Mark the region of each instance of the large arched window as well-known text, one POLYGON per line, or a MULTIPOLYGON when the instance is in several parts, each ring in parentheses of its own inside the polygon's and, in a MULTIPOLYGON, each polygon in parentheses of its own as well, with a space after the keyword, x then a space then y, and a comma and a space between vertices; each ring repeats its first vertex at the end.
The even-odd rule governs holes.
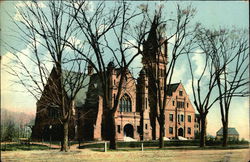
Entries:
POLYGON ((132 110, 132 106, 130 97, 126 94, 120 99, 120 112, 131 112, 132 110))

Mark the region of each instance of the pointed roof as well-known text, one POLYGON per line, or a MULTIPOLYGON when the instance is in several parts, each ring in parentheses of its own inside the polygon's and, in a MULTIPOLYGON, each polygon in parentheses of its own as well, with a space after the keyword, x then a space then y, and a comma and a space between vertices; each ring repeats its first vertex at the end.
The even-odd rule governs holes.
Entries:
MULTIPOLYGON (((173 83, 175 84, 170 84, 169 88, 170 87, 167 91, 167 95, 170 96, 172 96, 173 92, 175 92, 177 89, 179 85, 180 84, 182 83, 173 83)), ((167 88, 168 88, 169 87, 167 87, 167 88)))
POLYGON ((148 41, 151 40, 157 40, 158 39, 157 36, 157 32, 158 22, 158 18, 155 16, 151 26, 150 32, 149 33, 147 41, 148 39, 148 41))

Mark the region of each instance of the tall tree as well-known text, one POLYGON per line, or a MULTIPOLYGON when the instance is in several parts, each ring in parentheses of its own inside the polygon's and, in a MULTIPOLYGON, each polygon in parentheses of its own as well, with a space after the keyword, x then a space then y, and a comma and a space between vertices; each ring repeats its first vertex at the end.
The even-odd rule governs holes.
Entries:
MULTIPOLYGON (((185 45, 189 44, 188 38, 192 35, 192 29, 190 26, 190 22, 193 18, 195 14, 195 9, 190 6, 183 8, 178 4, 176 8, 176 18, 171 17, 164 20, 163 11, 163 7, 161 7, 155 11, 155 15, 153 21, 150 20, 152 23, 151 29, 147 40, 144 45, 143 58, 143 63, 148 75, 149 79, 149 93, 151 94, 150 101, 150 106, 152 114, 151 118, 152 124, 152 135, 154 140, 156 137, 156 122, 158 122, 160 127, 159 134, 159 147, 162 148, 164 147, 164 143, 163 139, 165 130, 165 112, 167 101, 167 97, 173 77, 175 66, 179 57, 186 53, 185 45), (166 27, 168 26, 172 26, 171 30, 166 27), (168 33, 168 38, 165 34, 168 33), (170 52, 168 55, 168 48, 170 52)), ((148 15, 148 11, 144 14, 148 15)), ((150 18, 150 16, 146 17, 150 18)))
POLYGON ((76 58, 75 53, 67 47, 67 42, 63 40, 68 40, 79 46, 83 46, 83 43, 78 43, 74 36, 76 35, 74 28, 74 17, 68 13, 74 14, 74 11, 63 1, 40 2, 34 1, 20 2, 20 5, 17 5, 18 22, 13 21, 19 30, 19 35, 14 35, 14 38, 18 39, 20 43, 27 45, 27 50, 19 50, 14 44, 7 44, 7 46, 12 53, 13 64, 6 65, 8 72, 18 78, 17 83, 23 85, 30 94, 34 96, 37 101, 37 105, 43 107, 42 111, 53 105, 61 115, 58 119, 61 123, 63 127, 63 135, 61 151, 68 151, 68 137, 69 123, 73 115, 75 105, 74 101, 79 90, 85 86, 83 83, 85 78, 86 78, 84 61, 73 60, 72 58, 76 58))
POLYGON ((207 115, 210 109, 218 99, 219 97, 214 95, 213 93, 215 90, 216 85, 215 70, 212 65, 212 63, 211 56, 206 54, 206 49, 202 48, 204 43, 203 36, 207 34, 206 33, 200 25, 201 24, 197 24, 192 42, 188 45, 186 47, 187 55, 191 77, 192 83, 192 89, 194 101, 194 104, 200 116, 200 123, 201 127, 200 131, 200 147, 205 147, 205 140, 206 142, 205 136, 206 138, 207 115), (195 68, 200 70, 195 70, 194 67, 195 62, 194 62, 189 58, 192 56, 197 56, 202 61, 203 65, 198 66, 195 68), (193 54, 192 51, 193 49, 197 49, 196 50, 193 54))
POLYGON ((202 49, 204 49, 205 54, 211 56, 213 66, 215 70, 215 77, 218 89, 219 103, 221 115, 221 119, 223 128, 223 146, 226 147, 227 145, 228 133, 229 111, 232 99, 235 97, 242 97, 249 96, 249 90, 247 86, 249 85, 249 78, 248 74, 249 64, 249 44, 248 31, 236 29, 232 30, 228 29, 212 30, 204 29, 204 33, 202 37, 204 42, 202 45, 202 49))
POLYGON ((137 56, 142 53, 141 48, 142 42, 147 32, 146 33, 147 22, 142 20, 136 25, 130 25, 143 13, 140 11, 131 11, 131 7, 128 2, 116 2, 112 7, 108 7, 106 2, 103 1, 95 4, 95 11, 89 11, 85 9, 90 5, 80 1, 78 2, 72 2, 71 7, 74 9, 75 21, 78 27, 79 33, 83 39, 85 39, 88 46, 88 52, 92 56, 91 58, 86 55, 85 49, 75 46, 68 42, 72 49, 76 51, 87 60, 97 73, 100 80, 102 90, 104 121, 104 128, 106 133, 106 137, 110 142, 110 149, 116 149, 116 131, 114 115, 119 105, 119 102, 123 89, 130 65, 137 56), (113 95, 110 95, 111 82, 110 77, 115 67, 115 63, 119 74, 119 79, 116 81, 117 85, 117 93, 112 104, 112 99, 113 95), (131 56, 130 49, 135 49, 135 54, 131 56), (130 40, 135 38, 137 41, 137 45, 130 40), (113 59, 114 61, 108 63, 108 59, 113 59), (108 41, 112 38, 112 42, 108 41), (135 31, 135 36, 133 31, 135 31))

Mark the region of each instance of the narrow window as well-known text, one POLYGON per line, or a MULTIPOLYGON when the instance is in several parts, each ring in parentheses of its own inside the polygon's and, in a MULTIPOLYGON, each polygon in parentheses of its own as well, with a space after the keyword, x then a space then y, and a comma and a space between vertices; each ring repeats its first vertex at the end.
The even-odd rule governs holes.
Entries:
POLYGON ((147 97, 145 100, 145 104, 146 104, 145 106, 147 110, 147 99, 147 97))
POLYGON ((175 106, 175 101, 172 101, 172 105, 175 106))
POLYGON ((121 133, 120 125, 117 125, 117 129, 118 133, 121 133))
POLYGON ((184 115, 181 115, 181 122, 185 121, 184 120, 184 115))
POLYGON ((188 127, 188 134, 191 134, 191 129, 192 128, 188 127))
POLYGON ((173 134, 173 127, 169 127, 169 134, 173 134))
POLYGON ((178 113, 178 122, 180 122, 180 115, 178 113))
POLYGON ((173 114, 169 114, 169 121, 173 121, 173 114))
POLYGON ((191 115, 188 115, 188 122, 191 122, 191 115))
POLYGON ((183 96, 183 91, 180 90, 179 92, 179 96, 183 96))
POLYGON ((189 105, 189 104, 188 102, 187 105, 187 109, 189 105))
POLYGON ((146 123, 145 125, 145 129, 147 129, 148 125, 146 123))
POLYGON ((141 126, 137 126, 137 132, 140 133, 141 132, 140 127, 141 126))

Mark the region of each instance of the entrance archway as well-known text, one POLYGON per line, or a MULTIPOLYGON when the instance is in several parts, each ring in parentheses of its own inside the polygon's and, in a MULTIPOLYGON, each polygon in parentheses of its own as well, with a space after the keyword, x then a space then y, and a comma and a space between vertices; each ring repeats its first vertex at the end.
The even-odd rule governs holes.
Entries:
POLYGON ((183 128, 179 128, 178 131, 178 136, 182 136, 183 138, 183 128))
POLYGON ((124 136, 130 137, 133 138, 134 136, 134 129, 132 125, 130 124, 126 124, 124 127, 124 136))

